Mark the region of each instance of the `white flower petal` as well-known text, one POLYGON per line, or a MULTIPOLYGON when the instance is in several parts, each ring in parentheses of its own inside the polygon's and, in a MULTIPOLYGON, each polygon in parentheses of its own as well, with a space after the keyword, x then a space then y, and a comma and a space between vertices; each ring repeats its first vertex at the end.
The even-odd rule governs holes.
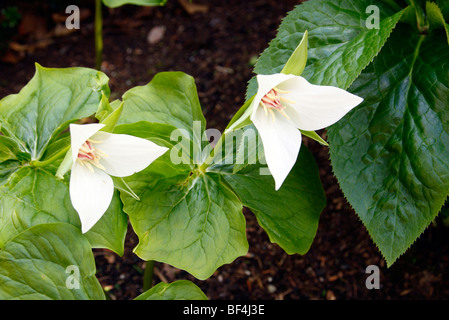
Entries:
POLYGON ((101 156, 99 163, 104 167, 106 172, 112 176, 121 177, 129 176, 146 168, 155 160, 166 152, 168 148, 159 146, 151 141, 129 135, 121 134, 113 134, 102 132, 98 132, 91 139, 101 141, 101 143, 95 144, 95 148, 108 156, 106 157, 101 156))
POLYGON ((85 165, 81 165, 78 160, 72 167, 70 182, 70 196, 72 204, 80 218, 83 233, 87 232, 103 215, 108 208, 112 199, 114 188, 113 182, 111 177, 103 171, 95 167, 92 167, 93 172, 85 165))
POLYGON ((329 86, 320 86, 311 84, 305 79, 299 76, 296 76, 278 85, 278 89, 289 91, 289 93, 282 94, 283 97, 296 102, 291 104, 286 103, 287 107, 285 111, 298 128, 307 131, 313 131, 325 128, 337 122, 351 110, 362 102, 363 99, 340 88, 329 86))
POLYGON ((270 115, 266 115, 264 109, 259 107, 253 118, 253 122, 257 129, 261 137, 264 149, 266 161, 269 169, 275 181, 275 189, 278 190, 288 175, 295 163, 300 149, 302 137, 300 131, 294 127, 292 123, 285 118, 279 113, 275 111, 275 121, 270 115))
POLYGON ((293 75, 289 75, 281 73, 266 75, 257 75, 258 89, 257 93, 250 107, 249 107, 252 111, 251 120, 252 122, 257 110, 259 106, 259 104, 262 99, 270 90, 289 79, 296 77, 293 75))
POLYGON ((91 124, 78 125, 76 124, 70 124, 69 129, 70 127, 71 144, 72 156, 74 163, 78 156, 79 151, 80 147, 84 144, 84 142, 97 132, 102 129, 105 125, 103 124, 93 123, 91 124))

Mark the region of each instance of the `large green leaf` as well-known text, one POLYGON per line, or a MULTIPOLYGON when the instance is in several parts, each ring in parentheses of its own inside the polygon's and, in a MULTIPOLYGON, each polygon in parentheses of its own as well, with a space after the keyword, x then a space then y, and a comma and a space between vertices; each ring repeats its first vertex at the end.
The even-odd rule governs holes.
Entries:
POLYGON ((142 294, 135 298, 135 300, 208 300, 206 295, 202 292, 200 288, 193 283, 189 281, 185 280, 179 280, 172 283, 167 283, 161 282, 156 285, 142 294))
POLYGON ((135 87, 126 92, 123 96, 124 105, 122 115, 118 124, 127 124, 142 121, 146 121, 153 123, 166 124, 178 129, 179 133, 185 136, 193 142, 193 154, 196 163, 200 163, 202 159, 201 154, 201 149, 205 144, 203 137, 206 122, 202 112, 197 93, 194 79, 190 76, 181 72, 163 72, 157 74, 148 85, 135 87))
POLYGON ((406 24, 399 24, 376 59, 364 71, 351 87, 350 91, 364 98, 364 103, 352 111, 341 121, 328 130, 332 165, 344 193, 367 228, 371 236, 390 265, 409 247, 437 215, 449 193, 449 50, 443 29, 434 30, 430 35, 421 35, 413 28, 406 24))
POLYGON ((0 299, 45 300, 49 299, 58 300, 72 300, 105 299, 101 285, 95 277, 96 268, 94 259, 89 242, 84 238, 79 229, 65 223, 51 223, 34 226, 19 234, 5 245, 0 252, 0 299))
POLYGON ((2 133, 15 141, 22 151, 29 154, 32 160, 40 160, 47 146, 53 138, 66 128, 69 123, 78 119, 92 115, 97 109, 103 93, 109 96, 109 89, 107 85, 108 77, 101 72, 86 68, 68 68, 62 69, 44 68, 36 63, 36 73, 26 86, 17 94, 10 95, 0 100, 0 128, 2 133))
MULTIPOLYGON (((80 228, 80 223, 78 215, 71 205, 68 182, 59 180, 55 176, 55 168, 34 168, 25 166, 13 173, 5 184, 0 187, 0 249, 16 235, 26 229, 38 224, 53 222, 65 222, 80 228)), ((127 219, 121 208, 121 203, 117 192, 114 197, 108 210, 100 220, 86 235, 93 247, 99 247, 111 249, 119 254, 123 254, 124 248, 124 238, 127 227, 127 219)))
MULTIPOLYGON (((364 0, 342 0, 338 1, 322 0, 305 1, 287 14, 280 26, 277 35, 270 43, 268 48, 261 55, 254 69, 256 74, 270 74, 280 72, 288 59, 302 39, 304 32, 308 30, 308 55, 307 64, 302 75, 312 83, 322 85, 331 85, 346 89, 354 81, 363 69, 372 61, 384 44, 390 33, 402 15, 402 11, 398 13, 388 5, 380 1, 364 0), (370 29, 365 26, 370 14, 365 12, 369 5, 375 5, 379 10, 380 27, 370 29)), ((257 84, 254 77, 248 86, 247 99, 256 92, 257 84)))
POLYGON ((144 6, 160 6, 164 5, 167 1, 168 0, 102 0, 105 5, 112 8, 118 7, 127 4, 137 5, 144 6))
POLYGON ((235 194, 221 183, 219 176, 200 173, 196 172, 191 175, 188 169, 184 174, 163 178, 159 172, 154 175, 151 171, 156 170, 157 166, 150 165, 149 169, 136 174, 127 182, 141 200, 137 201, 125 194, 121 194, 125 212, 129 214, 130 221, 136 233, 139 237, 139 243, 134 252, 144 260, 154 260, 167 263, 187 271, 199 279, 205 279, 212 275, 215 270, 223 264, 232 262, 236 257, 247 254, 248 246, 245 233, 245 221, 242 211, 242 206, 235 194))

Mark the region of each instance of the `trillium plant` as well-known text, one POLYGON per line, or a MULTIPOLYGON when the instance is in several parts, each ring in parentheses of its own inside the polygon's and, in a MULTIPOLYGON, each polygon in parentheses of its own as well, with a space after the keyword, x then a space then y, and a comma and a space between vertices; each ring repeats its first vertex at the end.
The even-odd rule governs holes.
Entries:
MULTIPOLYGON (((0 99, 0 299, 105 299, 107 295, 97 279, 93 249, 108 249, 120 256, 124 254, 127 231, 132 230, 139 239, 133 253, 146 262, 146 275, 150 274, 153 262, 165 263, 187 272, 200 281, 208 279, 223 265, 245 257, 249 249, 243 206, 252 212, 270 240, 289 254, 306 254, 313 242, 326 200, 316 161, 302 140, 311 139, 320 147, 329 149, 332 168, 343 192, 389 266, 405 252, 440 212, 449 194, 449 7, 446 1, 341 0, 337 6, 330 0, 310 0, 296 6, 283 20, 276 36, 260 56, 254 68, 255 76, 249 80, 244 104, 236 112, 221 135, 211 142, 193 78, 183 72, 160 72, 146 84, 129 89, 120 99, 112 100, 107 75, 100 71, 87 68, 46 68, 37 63, 34 77, 19 92, 0 99)), ((135 299, 208 299, 198 286, 187 280, 152 285, 151 278, 144 278, 143 292, 135 299)))

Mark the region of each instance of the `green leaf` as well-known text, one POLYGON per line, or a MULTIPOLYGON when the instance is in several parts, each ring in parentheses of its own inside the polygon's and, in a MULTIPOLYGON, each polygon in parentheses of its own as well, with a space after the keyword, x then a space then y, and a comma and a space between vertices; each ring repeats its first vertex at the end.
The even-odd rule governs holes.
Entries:
POLYGON ((449 2, 446 0, 436 0, 436 2, 438 6, 441 10, 445 18, 445 20, 449 20, 449 2))
POLYGON ((267 233, 271 241, 277 244, 289 254, 299 253, 304 254, 309 250, 316 233, 320 215, 326 204, 325 194, 319 177, 318 168, 314 158, 308 149, 302 145, 296 164, 279 190, 275 191, 274 180, 267 170, 264 174, 260 170, 260 166, 250 166, 234 174, 224 174, 223 178, 239 196, 244 206, 248 207, 256 216, 259 224, 267 233))
POLYGON ((438 5, 432 2, 427 1, 426 4, 426 11, 427 17, 429 21, 431 30, 431 32, 433 28, 443 28, 445 31, 448 44, 449 46, 449 25, 447 24, 446 23, 442 13, 438 5))
POLYGON ((364 102, 328 130, 328 135, 333 169, 345 195, 365 225, 389 265, 404 253, 437 215, 449 193, 449 72, 449 52, 443 30, 434 30, 430 35, 420 35, 406 24, 399 23, 389 40, 374 61, 363 72, 350 88, 351 92, 365 98, 364 102))
POLYGON ((7 243, 0 252, 0 299, 5 300, 9 299, 32 300, 94 300, 105 299, 102 288, 95 276, 96 271, 94 258, 88 241, 84 238, 79 229, 64 223, 51 223, 38 225, 28 229, 18 235, 7 243))
POLYGON ((328 143, 319 135, 314 131, 308 131, 300 130, 301 134, 320 143, 321 145, 328 146, 328 143))
POLYGON ((361 71, 369 64, 382 48, 390 34, 402 16, 403 10, 391 16, 384 19, 379 23, 379 28, 366 29, 361 32, 355 37, 340 46, 325 59, 320 59, 304 72, 303 76, 309 79, 310 82, 315 84, 335 86, 345 89, 349 87, 353 81, 357 78, 361 71))
POLYGON ((0 135, 0 163, 4 162, 8 160, 18 160, 17 155, 21 152, 20 148, 14 140, 8 137, 0 135))
POLYGON ((111 8, 114 8, 119 7, 126 4, 138 5, 143 6, 161 6, 166 4, 167 0, 102 0, 104 4, 105 5, 111 8))
POLYGON ((198 97, 194 79, 190 76, 181 72, 163 72, 157 74, 148 85, 135 87, 126 92, 123 96, 124 105, 122 115, 118 124, 128 124, 141 121, 171 125, 193 142, 194 152, 199 158, 193 160, 199 163, 201 162, 201 147, 205 145, 207 141, 203 141, 203 134, 206 122, 202 112, 198 97))
MULTIPOLYGON (((380 27, 370 29, 365 26, 370 15, 366 12, 367 7, 373 4, 373 0, 355 0, 341 1, 337 4, 328 0, 314 0, 304 2, 288 13, 280 25, 276 38, 271 41, 269 46, 261 55, 254 69, 256 74, 271 74, 280 72, 302 38, 306 29, 308 33, 308 55, 307 64, 301 76, 315 84, 336 86, 345 89, 352 83, 377 54, 384 44, 390 33, 402 15, 402 11, 398 13, 387 4, 380 2, 375 2, 379 10, 380 27)), ((247 97, 251 96, 256 92, 257 84, 254 77, 248 86, 247 97)))
POLYGON ((10 175, 19 169, 21 165, 19 161, 13 160, 9 160, 0 164, 0 187, 5 183, 6 183, 10 175))
POLYGON ((2 248, 8 241, 21 232, 34 225, 50 222, 66 222, 74 225, 79 224, 77 214, 72 207, 68 193, 68 188, 64 182, 55 179, 54 174, 44 169, 34 169, 30 167, 23 167, 11 175, 7 183, 0 188, 0 248, 2 248))
POLYGON ((174 170, 168 170, 170 163, 169 155, 165 154, 147 168, 126 180, 130 187, 139 197, 141 201, 137 201, 126 193, 121 194, 124 205, 124 210, 129 216, 131 224, 139 239, 139 245, 133 250, 142 260, 154 260, 170 264, 178 268, 185 270, 199 279, 205 279, 212 275, 215 270, 223 264, 231 262, 238 257, 247 253, 248 245, 245 234, 245 222, 240 201, 233 192, 223 185, 218 175, 206 174, 196 171, 192 173, 189 166, 180 164, 176 166, 174 170))
MULTIPOLYGON (((71 224, 79 228, 80 224, 78 215, 72 206, 70 198, 68 181, 63 181, 56 178, 52 167, 42 168, 22 167, 11 175, 4 185, 0 187, 0 249, 4 246, 8 241, 21 232, 35 225, 52 222, 63 222, 71 224)), ((127 227, 126 215, 121 211, 121 203, 117 193, 113 199, 109 208, 100 220, 85 236, 91 241, 93 247, 99 247, 111 249, 119 254, 123 254, 124 248, 124 238, 127 227)))
POLYGON ((189 281, 185 280, 179 280, 172 283, 167 283, 161 282, 157 284, 153 287, 135 298, 135 300, 208 300, 206 295, 202 292, 200 288, 193 283, 189 281))
POLYGON ((10 95, 0 100, 0 126, 2 133, 15 141, 22 151, 27 153, 31 156, 31 160, 40 160, 51 140, 57 138, 59 133, 66 129, 69 123, 81 118, 90 116, 95 113, 103 93, 109 96, 108 80, 107 76, 96 70, 85 68, 68 68, 62 69, 44 68, 36 63, 36 73, 26 86, 17 94, 10 95))

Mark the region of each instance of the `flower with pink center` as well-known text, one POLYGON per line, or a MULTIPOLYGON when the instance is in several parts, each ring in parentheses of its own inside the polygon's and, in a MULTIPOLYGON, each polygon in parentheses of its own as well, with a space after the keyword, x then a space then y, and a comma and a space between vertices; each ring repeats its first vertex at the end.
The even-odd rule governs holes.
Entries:
POLYGON ((124 134, 113 134, 101 131, 105 124, 90 124, 82 125, 70 124, 72 163, 70 180, 70 197, 73 206, 78 213, 81 221, 82 233, 87 232, 102 216, 108 208, 114 194, 114 185, 111 176, 120 177, 129 176, 144 169, 169 149, 159 146, 148 140, 124 134))
POLYGON ((300 149, 302 137, 300 130, 307 131, 313 131, 325 128, 340 120, 345 114, 361 103, 363 99, 337 87, 313 85, 302 77, 289 74, 278 73, 270 75, 257 75, 258 90, 249 108, 251 112, 250 118, 257 129, 262 140, 265 153, 265 158, 269 169, 275 181, 276 191, 280 188, 296 161, 300 149))

